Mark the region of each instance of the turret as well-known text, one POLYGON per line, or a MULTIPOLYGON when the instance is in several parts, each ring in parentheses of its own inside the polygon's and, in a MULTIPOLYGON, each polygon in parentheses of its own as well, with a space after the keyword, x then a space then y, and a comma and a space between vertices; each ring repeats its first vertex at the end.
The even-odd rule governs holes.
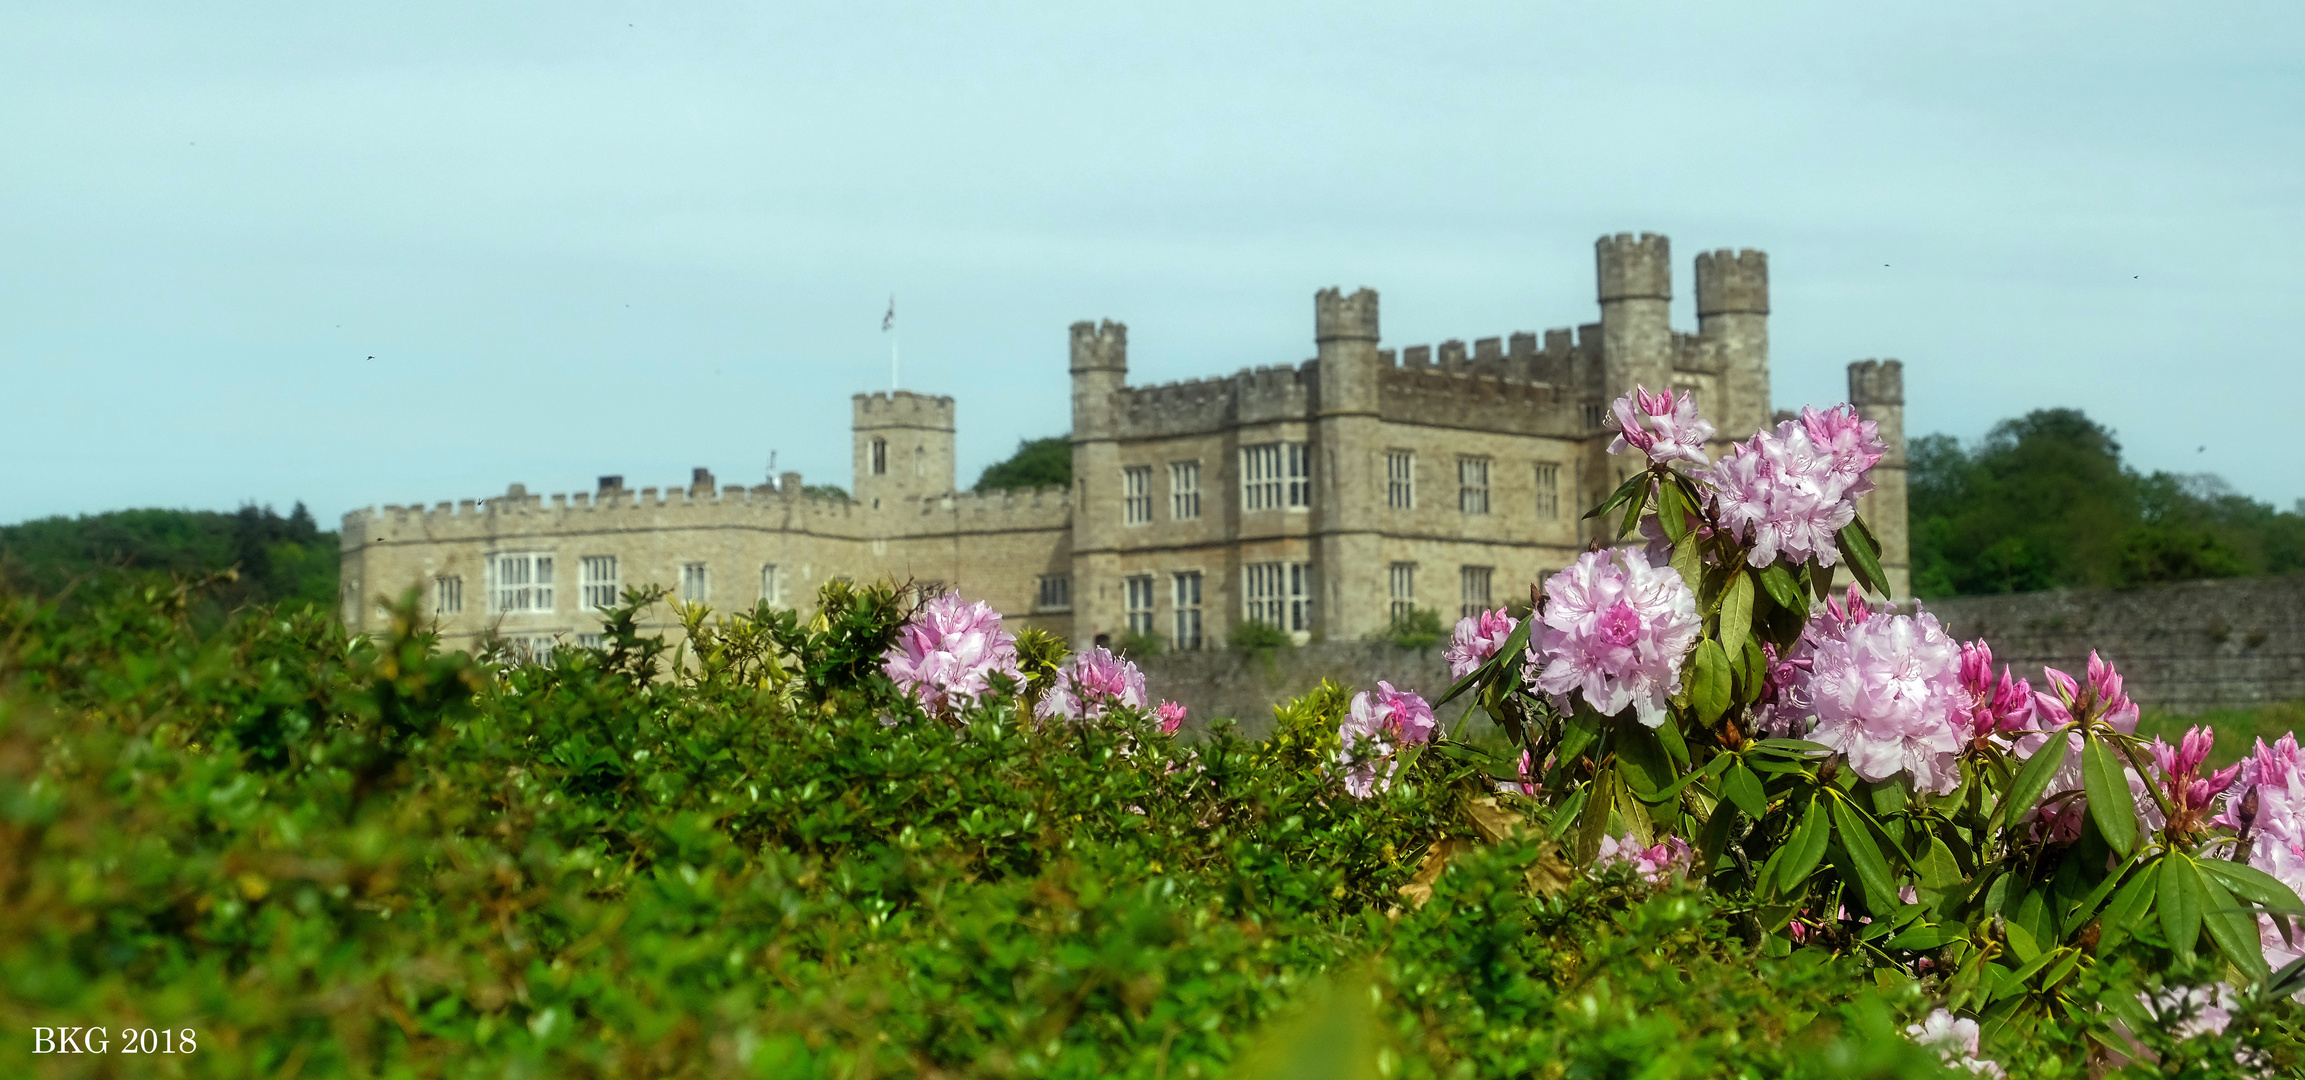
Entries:
POLYGON ((1070 365, 1072 396, 1072 445, 1074 496, 1071 603, 1073 643, 1076 651, 1095 644, 1099 635, 1116 640, 1126 627, 1118 589, 1118 531, 1121 527, 1121 474, 1118 452, 1118 395, 1126 384, 1126 325, 1108 320, 1099 323, 1077 322, 1070 327, 1070 365))
POLYGON ((1697 255, 1695 266, 1695 284, 1699 334, 1720 342, 1723 364, 1717 401, 1702 403, 1723 440, 1744 439, 1770 421, 1771 412, 1767 320, 1769 309, 1767 256, 1763 251, 1722 249, 1697 255))
POLYGON ((1901 602, 1910 600, 1910 570, 1906 441, 1903 428, 1902 365, 1897 359, 1856 361, 1848 366, 1849 400, 1863 418, 1878 424, 1878 436, 1887 450, 1871 472, 1874 489, 1859 498, 1859 510, 1883 547, 1880 558, 1894 598, 1901 602))
MULTIPOLYGON (((1385 627, 1388 619, 1377 516, 1383 493, 1378 412, 1380 383, 1378 293, 1365 287, 1347 295, 1334 287, 1315 294, 1319 395, 1313 443, 1313 555, 1317 620, 1330 640, 1356 640, 1385 627)), ((1457 345, 1461 369, 1462 342, 1457 345)))
POLYGON ((904 390, 853 396, 854 494, 859 502, 874 509, 909 497, 925 497, 950 493, 955 487, 954 440, 954 399, 948 396, 928 396, 904 390))
POLYGON ((1671 277, 1668 239, 1662 235, 1621 233, 1600 238, 1596 243, 1598 295, 1602 313, 1602 358, 1606 396, 1617 397, 1640 385, 1654 391, 1671 387, 1671 334, 1669 320, 1671 277))

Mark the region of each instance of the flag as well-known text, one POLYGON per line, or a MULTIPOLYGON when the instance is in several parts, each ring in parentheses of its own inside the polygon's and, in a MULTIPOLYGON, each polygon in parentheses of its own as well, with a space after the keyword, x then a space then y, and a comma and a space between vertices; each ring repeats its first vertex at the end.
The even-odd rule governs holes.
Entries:
POLYGON ((894 298, 892 293, 884 319, 882 328, 884 332, 893 330, 896 313, 894 298))

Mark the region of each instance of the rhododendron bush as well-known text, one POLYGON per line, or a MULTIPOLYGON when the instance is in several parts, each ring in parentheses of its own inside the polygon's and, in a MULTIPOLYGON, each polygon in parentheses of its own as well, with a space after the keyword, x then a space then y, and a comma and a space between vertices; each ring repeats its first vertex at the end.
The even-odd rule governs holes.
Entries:
POLYGON ((1884 450, 1873 425, 1848 408, 1807 410, 1713 456, 1691 398, 1639 391, 1614 405, 1612 447, 1638 469, 1589 515, 1603 535, 1592 551, 1543 581, 1530 618, 1498 643, 1499 614, 1460 624, 1449 659, 1460 678, 1442 702, 1468 697, 1506 733, 1497 788, 1531 802, 1570 865, 1631 863, 1653 878, 1688 850, 1684 873, 1730 907, 1764 955, 1825 947, 1928 982, 1947 1008, 1932 1037, 1959 1018, 1969 1051, 2019 1039, 2046 1024, 2096 1025, 2108 1061, 2132 1048, 2115 1030, 2149 1025, 2150 999, 2076 1002, 2075 991, 2114 958, 2149 966, 2201 962, 2222 973, 2222 993, 2277 998, 2305 991, 2298 890, 2305 882, 2297 745, 2288 737, 2221 771, 2206 768, 2215 735, 2197 727, 2174 746, 2135 735, 2139 712, 2114 665, 2092 655, 2084 673, 2042 670, 2039 683, 1994 665, 1989 642, 1957 642, 1928 610, 1892 608, 1877 543, 1855 506, 1884 450))

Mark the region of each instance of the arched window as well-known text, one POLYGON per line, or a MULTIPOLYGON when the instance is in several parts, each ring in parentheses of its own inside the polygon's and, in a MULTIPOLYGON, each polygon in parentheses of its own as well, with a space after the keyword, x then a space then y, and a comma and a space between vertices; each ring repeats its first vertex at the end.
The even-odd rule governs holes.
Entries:
POLYGON ((870 472, 874 475, 884 475, 887 471, 887 443, 884 438, 874 437, 870 445, 870 472))

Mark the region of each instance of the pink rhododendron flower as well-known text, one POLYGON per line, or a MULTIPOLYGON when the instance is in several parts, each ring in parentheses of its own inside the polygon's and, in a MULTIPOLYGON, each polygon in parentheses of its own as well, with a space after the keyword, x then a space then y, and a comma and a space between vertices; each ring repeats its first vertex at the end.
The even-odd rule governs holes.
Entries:
POLYGON ((1961 684, 1967 697, 1966 734, 1977 739, 1998 733, 2012 733, 2030 729, 2036 710, 2034 693, 2026 680, 2013 679, 2005 665, 1997 679, 1992 669, 1993 659, 1989 646, 1982 639, 1962 646, 1959 672, 1961 684))
POLYGON ((1348 792, 1357 798, 1367 798, 1389 786, 1398 750, 1431 740, 1437 723, 1431 708, 1418 693, 1396 690, 1389 682, 1379 681, 1377 690, 1357 692, 1339 729, 1340 742, 1339 761, 1345 768, 1344 781, 1348 792))
POLYGON ((1916 1044, 1938 1050, 1946 1066, 1966 1068, 1970 1073, 1998 1078, 2005 1074, 1998 1062, 1977 1058, 1980 1051, 1980 1028, 1974 1020, 1956 1017, 1947 1010, 1940 1008, 1930 1014, 1922 1023, 1908 1026, 1905 1032, 1916 1044))
POLYGON ((1663 884, 1673 877, 1685 874, 1693 860, 1693 850, 1685 841, 1677 837, 1667 836, 1656 844, 1643 848, 1630 833, 1620 838, 1603 836, 1593 865, 1596 869, 1619 863, 1629 864, 1638 875, 1655 884, 1663 884))
POLYGON ((1482 663, 1502 649, 1506 641, 1517 628, 1519 622, 1502 611, 1484 610, 1477 615, 1462 618, 1456 626, 1449 645, 1444 654, 1452 678, 1460 678, 1479 668, 1482 663))
POLYGON ((1155 716, 1160 730, 1165 734, 1175 734, 1181 727, 1187 715, 1187 708, 1180 703, 1172 701, 1163 701, 1155 710, 1155 716))
POLYGON ((1664 723, 1667 698, 1680 689, 1680 668, 1702 627, 1693 595, 1678 573, 1667 567, 1651 567, 1642 551, 1631 548, 1582 554, 1575 563, 1547 578, 1539 648, 1532 650, 1526 667, 1534 673, 1528 682, 1566 706, 1571 692, 1580 693, 1596 712, 1612 716, 1631 706, 1642 724, 1653 729, 1664 723))
POLYGON ((2224 792, 2239 774, 2241 767, 2238 763, 2204 777, 2197 774, 2213 748, 2214 732, 2207 727, 2195 726, 2189 729, 2175 748, 2156 737, 2150 747, 2153 759, 2162 773, 2164 789, 2172 808, 2180 817, 2180 826, 2188 826, 2208 810, 2216 796, 2224 792))
POLYGON ((1022 684, 1014 637, 1001 629, 1001 615, 987 603, 963 601, 957 594, 947 593, 928 600, 900 630, 896 642, 883 655, 884 671, 903 693, 916 699, 931 715, 949 715, 967 702, 992 690, 991 677, 997 673, 1022 684))
MULTIPOLYGON (((2305 768, 2294 732, 2269 745, 2257 739, 2252 755, 2239 761, 2237 777, 2212 824, 2236 829, 2235 841, 2246 849, 2248 863, 2305 896, 2305 768)), ((2267 962, 2276 969, 2305 955, 2305 934, 2298 934, 2295 946, 2283 937, 2271 916, 2259 915, 2260 939, 2267 962)))
POLYGON ((2043 727, 2057 727, 2071 722, 2077 717, 2088 719, 2104 718, 2109 725, 2125 733, 2133 733, 2141 711, 2123 692, 2123 679, 2113 665, 2103 661, 2093 649, 2088 661, 2086 686, 2061 670, 2044 667, 2044 674, 2053 692, 2036 692, 2036 700, 2043 727))
POLYGON ((1708 463, 1704 445, 1716 434, 1713 425, 1698 416, 1692 392, 1683 390, 1676 399, 1669 389, 1652 394, 1637 385, 1634 392, 1617 398, 1604 425, 1619 433, 1607 448, 1610 454, 1622 453, 1628 447, 1640 450, 1658 465, 1680 459, 1702 467, 1708 463))
POLYGON ((1882 781, 1901 772, 1911 775, 1917 790, 1947 794, 1959 785, 1958 759, 1969 703, 1960 681, 1960 650, 1931 614, 1871 616, 1852 585, 1849 606, 1836 621, 1830 608, 1820 620, 1802 690, 1818 722, 1807 738, 1842 752, 1858 775, 1870 781, 1882 781))
POLYGON ((1704 474, 1715 488, 1721 522, 1739 542, 1753 545, 1746 559, 1754 567, 1767 567, 1781 555, 1798 564, 1812 560, 1829 567, 1840 559, 1834 534, 1855 519, 1855 498, 1871 488, 1866 472, 1886 452, 1874 422, 1860 419, 1849 406, 1841 406, 1824 414, 1808 408, 1799 420, 1787 420, 1736 445, 1704 474))
POLYGON ((1134 664, 1102 647, 1093 647, 1071 657, 1060 671, 1056 682, 1044 696, 1036 709, 1036 715, 1043 719, 1063 718, 1077 721, 1100 719, 1109 708, 1119 706, 1145 711, 1150 706, 1144 676, 1134 664))

